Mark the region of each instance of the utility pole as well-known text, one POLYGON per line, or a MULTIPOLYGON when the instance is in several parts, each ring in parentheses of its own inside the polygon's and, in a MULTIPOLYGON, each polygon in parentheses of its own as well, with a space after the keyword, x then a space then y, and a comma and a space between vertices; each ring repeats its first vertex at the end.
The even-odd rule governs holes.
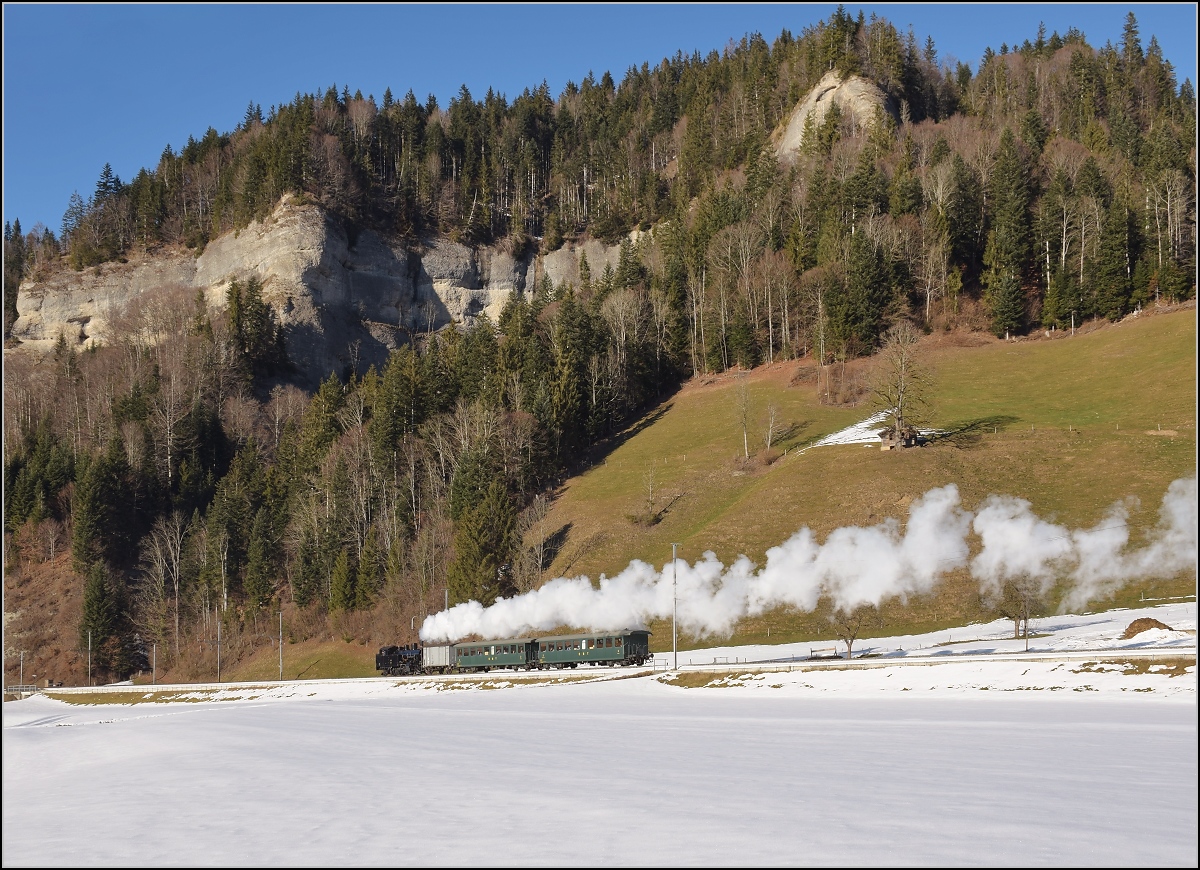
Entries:
POLYGON ((88 680, 90 686, 92 679, 91 653, 92 645, 92 632, 89 628, 88 635, 88 680))
POLYGON ((448 587, 444 591, 445 599, 444 610, 449 610, 448 599, 448 587))
POLYGON ((24 651, 20 651, 20 658, 19 681, 18 685, 24 686, 23 669, 24 651))
POLYGON ((283 665, 282 642, 282 610, 279 613, 279 680, 283 681, 283 665))
POLYGON ((156 641, 152 646, 152 684, 156 684, 156 641))
POLYGON ((218 619, 217 626, 217 682, 221 683, 220 668, 221 638, 220 639, 221 621, 218 619))
POLYGON ((673 669, 678 671, 677 634, 677 560, 676 556, 678 544, 673 542, 672 547, 673 587, 673 617, 672 632, 674 664, 673 669))

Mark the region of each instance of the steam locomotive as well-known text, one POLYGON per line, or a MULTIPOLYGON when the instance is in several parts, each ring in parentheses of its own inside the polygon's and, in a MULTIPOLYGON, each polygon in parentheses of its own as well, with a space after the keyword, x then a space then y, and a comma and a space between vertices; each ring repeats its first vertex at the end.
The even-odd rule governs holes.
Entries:
POLYGON ((581 664, 596 666, 640 666, 651 660, 648 630, 622 630, 613 632, 461 642, 456 644, 423 646, 419 644, 382 647, 376 657, 376 669, 388 676, 455 673, 487 672, 496 669, 526 670, 574 668, 581 664))

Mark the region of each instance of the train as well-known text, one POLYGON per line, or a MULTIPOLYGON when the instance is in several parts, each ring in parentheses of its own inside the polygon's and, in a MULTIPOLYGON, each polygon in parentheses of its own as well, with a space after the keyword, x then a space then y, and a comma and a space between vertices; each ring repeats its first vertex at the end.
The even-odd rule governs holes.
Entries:
POLYGON ((648 630, 627 629, 618 631, 540 637, 469 641, 445 645, 406 644, 381 647, 376 657, 376 669, 386 676, 404 676, 487 672, 494 669, 529 670, 575 668, 582 664, 593 666, 642 666, 651 660, 648 630))

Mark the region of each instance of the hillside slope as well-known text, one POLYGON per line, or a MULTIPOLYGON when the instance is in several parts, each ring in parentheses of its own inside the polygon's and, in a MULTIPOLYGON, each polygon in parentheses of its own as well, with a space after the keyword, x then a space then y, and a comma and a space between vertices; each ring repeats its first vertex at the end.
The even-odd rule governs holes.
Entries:
MULTIPOLYGON (((1196 317, 1194 307, 1154 316, 1143 316, 1072 337, 1009 342, 973 335, 934 335, 924 342, 935 377, 931 424, 954 434, 921 448, 889 452, 861 446, 802 447, 871 415, 870 404, 836 408, 819 404, 811 363, 799 362, 761 368, 746 375, 751 401, 751 461, 745 461, 737 407, 738 373, 697 380, 686 385, 669 403, 632 428, 626 441, 599 463, 564 486, 544 525, 565 539, 551 567, 551 576, 613 575, 637 558, 660 566, 670 560, 672 542, 680 544, 680 557, 693 562, 710 549, 727 565, 741 553, 760 563, 766 551, 806 525, 822 539, 839 526, 876 524, 889 516, 904 521, 910 501, 935 487, 955 483, 968 510, 993 492, 1027 499, 1039 515, 1073 527, 1094 525, 1112 503, 1133 495, 1141 504, 1130 516, 1133 539, 1157 522, 1159 502, 1172 480, 1196 474, 1196 317), (776 446, 774 462, 763 449, 769 406, 775 404, 780 428, 794 432, 776 446), (651 472, 661 520, 651 526, 631 520, 647 510, 651 472)), ((978 592, 970 578, 951 575, 932 599, 886 605, 883 617, 896 630, 950 623, 982 615, 978 592)), ((821 612, 811 615, 776 613, 740 627, 735 640, 750 640, 774 626, 774 637, 813 636, 829 629, 821 612)), ((1156 591, 1194 592, 1194 577, 1124 591, 1123 601, 1156 591)))
MULTIPOLYGON (((1111 504, 1132 495, 1141 502, 1130 518, 1134 541, 1158 520, 1158 505, 1171 480, 1196 474, 1196 314, 1194 304, 1172 312, 1132 319, 1073 337, 1007 342, 976 334, 940 334, 926 338, 927 359, 936 376, 931 424, 954 433, 923 448, 888 452, 861 446, 805 447, 870 415, 870 403, 843 407, 820 404, 812 364, 803 360, 757 369, 745 375, 751 401, 751 461, 745 461, 736 405, 738 373, 697 378, 631 429, 607 457, 563 485, 541 529, 559 545, 546 577, 615 574, 635 558, 662 566, 676 541, 681 559, 693 562, 710 549, 727 565, 741 553, 760 563, 766 551, 807 525, 821 541, 836 528, 906 518, 909 503, 932 488, 954 482, 968 510, 992 492, 1025 497, 1039 515, 1073 527, 1093 525, 1111 504), (763 447, 769 405, 776 405, 779 436, 769 454, 763 447), (646 525, 651 472, 656 523, 646 525)), ((6 673, 16 680, 15 652, 27 648, 26 671, 78 683, 86 676, 86 658, 77 649, 80 588, 65 552, 51 560, 27 560, 6 581, 6 673)), ((987 616, 976 585, 963 571, 948 575, 932 595, 885 603, 872 633, 881 636, 944 628, 987 616)), ((286 672, 315 667, 324 677, 369 672, 373 647, 344 643, 350 638, 316 637, 287 649, 286 672)), ((832 637, 825 609, 810 614, 780 610, 740 623, 729 643, 782 642, 832 637)), ((1195 578, 1184 576, 1141 583, 1093 606, 1136 605, 1140 598, 1195 593, 1195 578)), ((268 634, 242 664, 230 663, 229 675, 265 677, 274 673, 277 653, 268 634)), ((654 649, 670 649, 670 625, 655 625, 654 649)), ((727 642, 683 637, 681 649, 727 642)), ((863 374, 851 368, 847 381, 863 374)))

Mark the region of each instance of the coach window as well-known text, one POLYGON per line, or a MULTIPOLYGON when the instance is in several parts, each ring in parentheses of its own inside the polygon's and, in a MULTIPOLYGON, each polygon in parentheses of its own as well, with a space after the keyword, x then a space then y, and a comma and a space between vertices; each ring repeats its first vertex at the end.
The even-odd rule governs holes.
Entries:
POLYGON ((621 647, 623 642, 623 638, 619 637, 618 636, 615 640, 615 644, 617 647, 621 647))

